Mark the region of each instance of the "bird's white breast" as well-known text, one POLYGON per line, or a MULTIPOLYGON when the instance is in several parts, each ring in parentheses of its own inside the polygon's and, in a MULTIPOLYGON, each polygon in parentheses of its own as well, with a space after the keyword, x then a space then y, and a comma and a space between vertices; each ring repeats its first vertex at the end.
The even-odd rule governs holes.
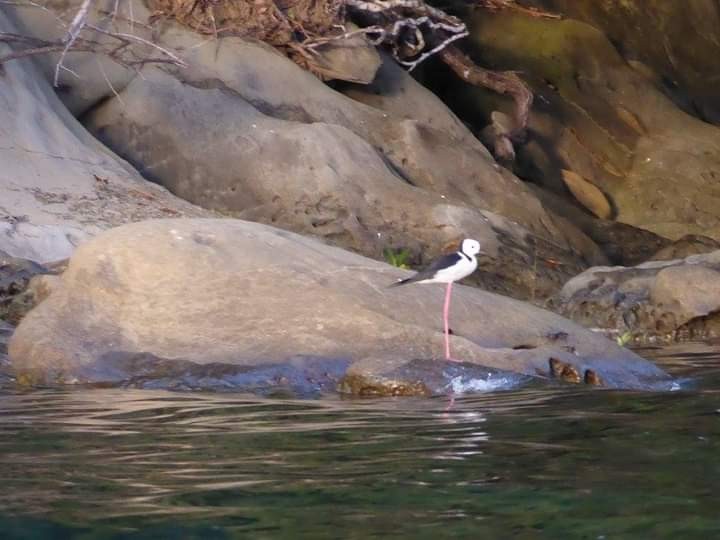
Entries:
POLYGON ((450 267, 442 269, 436 272, 433 278, 427 279, 420 282, 421 283, 447 283, 457 281, 472 274, 477 269, 477 259, 474 257, 468 257, 463 255, 457 263, 450 267))

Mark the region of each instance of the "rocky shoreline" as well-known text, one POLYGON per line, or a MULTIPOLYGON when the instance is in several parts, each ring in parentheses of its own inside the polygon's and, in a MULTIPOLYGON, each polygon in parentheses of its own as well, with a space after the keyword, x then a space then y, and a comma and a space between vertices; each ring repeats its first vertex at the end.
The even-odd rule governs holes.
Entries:
MULTIPOLYGON (((468 45, 486 64, 501 69, 521 69, 536 96, 524 141, 512 137, 512 101, 423 68, 414 79, 388 55, 361 39, 341 55, 330 46, 324 61, 336 80, 324 82, 266 44, 231 35, 211 39, 176 21, 156 18, 146 1, 129 0, 112 22, 103 13, 110 3, 98 2, 92 9, 95 23, 144 36, 182 56, 185 66, 152 63, 129 69, 89 52, 69 52, 58 90, 51 87, 58 54, 9 61, 0 66, 0 129, 6 144, 0 145, 0 316, 5 336, 17 325, 3 370, 26 384, 105 383, 192 389, 288 389, 305 395, 335 390, 358 395, 427 395, 456 389, 519 383, 530 378, 615 387, 660 387, 670 383, 662 371, 588 327, 636 343, 717 337, 720 333, 720 207, 716 200, 720 178, 720 128, 712 123, 712 96, 702 95, 704 118, 693 117, 658 82, 665 66, 654 51, 642 71, 636 59, 624 58, 601 29, 588 25, 588 14, 556 2, 527 2, 536 8, 566 10, 568 17, 538 17, 516 10, 464 13, 470 33, 468 45), (458 292, 452 339, 465 364, 440 362, 440 291, 421 287, 396 295, 385 288, 404 272, 381 261, 387 252, 399 252, 408 266, 421 266, 465 237, 477 238, 485 250, 478 270, 458 292), (506 136, 512 152, 499 157, 499 145, 482 145, 506 136), (521 47, 522 36, 537 40, 521 47)), ((0 31, 48 39, 63 35, 56 18, 80 3, 66 0, 45 10, 20 5, 0 7, 0 31)), ((687 80, 686 96, 699 89, 694 82, 687 80)))

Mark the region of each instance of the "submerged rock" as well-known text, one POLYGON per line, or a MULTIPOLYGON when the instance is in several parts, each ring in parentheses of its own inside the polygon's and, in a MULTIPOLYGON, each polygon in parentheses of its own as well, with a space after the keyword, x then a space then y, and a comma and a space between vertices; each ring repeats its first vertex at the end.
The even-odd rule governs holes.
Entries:
POLYGON ((649 262, 633 267, 600 267, 587 270, 567 283, 558 295, 549 301, 552 308, 585 326, 595 326, 622 334, 628 333, 638 342, 653 340, 669 341, 679 339, 716 337, 720 335, 720 250, 707 254, 690 256, 683 259, 649 262))
POLYGON ((151 221, 115 228, 81 246, 73 256, 59 286, 21 322, 10 343, 10 356, 15 370, 24 382, 118 382, 139 376, 129 359, 145 354, 165 359, 161 374, 192 386, 208 374, 195 366, 236 366, 280 370, 295 358, 304 357, 303 371, 315 362, 344 365, 338 388, 353 392, 373 385, 389 394, 437 392, 462 375, 462 369, 490 368, 544 378, 554 376, 549 361, 554 357, 584 375, 590 369, 609 387, 637 387, 667 379, 661 370, 631 352, 559 316, 519 301, 459 285, 454 292, 451 317, 453 354, 464 364, 451 364, 436 359, 443 349, 441 316, 443 286, 387 287, 407 272, 313 240, 260 224, 233 220, 198 220, 151 221), (411 362, 431 361, 420 371, 411 362))

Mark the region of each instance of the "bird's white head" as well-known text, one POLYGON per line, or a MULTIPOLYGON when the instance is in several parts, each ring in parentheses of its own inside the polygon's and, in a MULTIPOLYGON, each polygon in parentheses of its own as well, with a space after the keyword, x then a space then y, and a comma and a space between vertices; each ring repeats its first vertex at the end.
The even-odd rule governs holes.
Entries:
POLYGON ((461 251, 467 255, 472 257, 478 255, 480 252, 480 244, 477 240, 471 239, 463 239, 461 246, 461 251))

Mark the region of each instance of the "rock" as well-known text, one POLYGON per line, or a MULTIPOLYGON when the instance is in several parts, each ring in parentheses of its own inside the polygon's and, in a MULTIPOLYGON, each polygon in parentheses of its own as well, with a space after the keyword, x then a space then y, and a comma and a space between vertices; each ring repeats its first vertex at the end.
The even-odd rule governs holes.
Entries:
MULTIPOLYGON (((85 52, 71 52, 64 57, 63 65, 69 69, 59 71, 58 95, 70 111, 77 117, 94 105, 124 88, 136 75, 135 67, 123 66, 104 55, 85 52)), ((22 35, 52 41, 64 40, 67 31, 65 26, 57 22, 60 15, 69 23, 68 14, 75 13, 80 9, 83 0, 54 0, 51 4, 44 5, 41 9, 30 3, 19 3, 3 5, 3 11, 22 35)), ((93 0, 88 15, 88 22, 106 30, 131 34, 146 40, 152 40, 152 28, 147 25, 151 13, 143 1, 129 0, 118 2, 114 0, 93 0), (115 17, 107 17, 113 10, 117 10, 115 17)), ((47 81, 52 84, 61 52, 52 52, 34 56, 34 61, 47 81)), ((95 33, 91 39, 101 45, 117 46, 119 42, 105 35, 95 33)), ((131 46, 141 56, 151 56, 152 49, 136 42, 131 46)))
POLYGON ((27 301, 26 290, 30 281, 33 276, 47 272, 46 268, 32 261, 9 256, 7 253, 0 251, 0 319, 16 325, 22 317, 31 307, 27 301))
POLYGON ((21 290, 12 297, 6 307, 3 311, 2 318, 16 326, 28 312, 49 296, 52 291, 56 288, 60 280, 57 275, 45 274, 40 274, 32 277, 25 288, 21 290))
MULTIPOLYGON (((4 141, 0 149, 0 249, 11 255, 44 263, 68 257, 77 244, 100 231, 112 226, 152 217, 203 216, 214 215, 178 199, 162 188, 143 180, 135 170, 100 144, 71 115, 29 59, 4 63, 0 83, 0 138, 4 141)), ((16 32, 2 11, 0 15, 0 31, 16 32)), ((10 50, 0 43, 0 55, 10 50)))
POLYGON ((564 182, 567 187, 576 199, 588 210, 598 218, 607 220, 612 216, 612 210, 610 204, 602 191, 578 174, 568 170, 562 170, 561 175, 564 182))
MULTIPOLYGON (((480 63, 501 70, 519 70, 537 96, 530 116, 527 143, 516 147, 515 173, 561 195, 565 190, 561 169, 572 170, 602 191, 612 202, 616 220, 674 240, 688 234, 703 234, 720 241, 720 129, 683 113, 653 82, 629 67, 601 30, 576 20, 532 17, 514 10, 501 10, 495 13, 477 9, 468 19, 472 49, 480 63)), ((445 99, 453 103, 461 117, 471 119, 478 128, 485 125, 491 111, 511 111, 512 102, 468 85, 449 84, 445 99)), ((647 11, 640 9, 630 20, 642 18, 647 11)), ((665 36, 652 47, 664 47, 665 36)), ((576 3, 586 7, 592 3, 582 1, 576 3)), ((603 2, 614 6, 618 2, 603 2)), ((640 5, 639 1, 626 4, 640 5)))
POLYGON ((614 221, 598 219, 579 208, 571 202, 552 192, 537 186, 532 186, 534 192, 546 207, 552 210, 557 216, 565 218, 583 231, 603 252, 612 265, 633 266, 655 258, 663 250, 674 243, 670 240, 649 231, 614 221))
POLYGON ((453 139, 472 142, 474 136, 469 130, 436 95, 419 83, 387 53, 380 51, 382 63, 374 80, 369 85, 349 84, 340 84, 336 87, 340 92, 356 101, 399 118, 413 120, 450 134, 453 139))
POLYGON ((720 99, 709 82, 720 78, 720 44, 717 39, 717 29, 720 25, 720 8, 714 0, 694 0, 690 2, 668 2, 664 0, 614 0, 599 2, 592 0, 535 0, 533 4, 588 23, 602 30, 630 64, 642 64, 643 68, 652 72, 655 78, 664 80, 664 90, 689 112, 700 115, 706 121, 720 123, 720 99))
POLYGON ((7 343, 14 330, 14 327, 6 321, 0 320, 0 364, 7 365, 7 343))
POLYGON ((481 133, 481 139, 485 146, 492 150, 493 155, 499 162, 509 164, 515 159, 515 151, 511 137, 516 129, 515 123, 510 116, 499 111, 493 111, 490 115, 490 124, 484 128, 481 133))
POLYGON ((233 375, 259 369, 267 382, 270 372, 289 374, 296 378, 319 369, 330 374, 322 380, 335 379, 341 389, 384 388, 384 393, 436 393, 466 382, 462 378, 465 368, 505 378, 507 370, 534 377, 551 377, 550 357, 569 365, 582 377, 590 369, 609 387, 638 387, 655 384, 666 385, 668 378, 661 370, 627 350, 552 313, 515 300, 460 285, 455 289, 451 316, 453 353, 465 361, 445 375, 446 363, 436 358, 444 346, 441 320, 442 286, 387 287, 408 272, 276 228, 237 220, 152 220, 113 229, 77 248, 58 288, 23 319, 9 342, 10 357, 19 380, 27 382, 124 382, 142 377, 182 382, 185 387, 202 388, 204 376, 233 388, 233 375))
POLYGON ((649 260, 669 260, 685 258, 691 255, 701 254, 710 252, 720 250, 720 242, 711 238, 700 235, 687 235, 683 237, 657 251, 649 260))
POLYGON ((630 332, 637 343, 695 338, 702 339, 720 336, 720 250, 702 255, 693 255, 685 258, 668 261, 652 261, 633 267, 605 267, 591 268, 568 282, 557 296, 549 301, 553 309, 583 325, 599 327, 620 334, 630 332))
POLYGON ((370 44, 364 36, 357 35, 341 41, 330 42, 316 49, 316 55, 313 59, 313 69, 319 73, 325 80, 340 80, 363 84, 370 84, 375 78, 382 61, 378 52, 374 46, 370 44))
POLYGON ((163 34, 163 44, 184 51, 191 68, 170 72, 149 66, 114 99, 109 99, 86 116, 87 124, 97 136, 146 175, 193 203, 239 217, 318 236, 338 245, 378 259, 387 247, 410 250, 413 264, 422 264, 438 254, 438 247, 471 235, 484 241, 492 255, 477 278, 486 288, 524 298, 545 298, 588 264, 604 264, 605 258, 587 237, 546 210, 518 178, 501 172, 481 143, 456 127, 450 132, 363 105, 331 89, 267 46, 227 37, 211 44, 177 25, 168 25, 163 34), (562 265, 551 267, 541 261, 558 260, 562 265))
POLYGON ((59 280, 58 275, 50 275, 54 270, 48 266, 39 265, 33 261, 9 256, 7 253, 0 251, 0 319, 16 326, 25 315, 34 307, 50 295, 59 280))
POLYGON ((14 330, 14 327, 8 323, 0 319, 0 385, 5 384, 14 380, 7 353, 7 343, 14 330))
POLYGON ((720 309, 720 272, 712 268, 695 264, 684 266, 671 266, 660 270, 657 274, 650 290, 650 302, 659 306, 667 306, 673 309, 676 318, 684 324, 695 318, 704 317, 720 309))
MULTIPOLYGON (((487 244, 501 248, 476 277, 485 287, 522 298, 543 298, 558 290, 566 280, 589 265, 607 262, 598 249, 583 233, 546 211, 522 182, 498 169, 484 146, 432 95, 387 57, 369 92, 376 92, 372 107, 358 102, 360 91, 351 99, 332 89, 267 45, 231 37, 209 40, 177 24, 154 20, 146 7, 129 2, 140 37, 152 31, 152 37, 187 60, 187 69, 143 67, 136 78, 119 74, 110 88, 97 67, 80 54, 68 66, 84 78, 81 82, 63 78, 65 101, 105 142, 140 169, 141 173, 191 202, 237 216, 282 226, 298 232, 314 234, 334 243, 379 258, 385 248, 409 249, 417 265, 438 254, 437 247, 471 234, 487 237, 487 244), (324 146, 303 138, 303 149, 316 157, 305 161, 290 147, 300 137, 321 134, 324 146), (333 178, 333 189, 312 190, 318 169, 333 178), (370 154, 373 190, 366 188, 365 159, 370 154), (336 154, 343 157, 342 172, 353 172, 353 183, 333 171, 340 166, 336 154), (368 210, 364 207, 395 197, 392 202, 368 210), (281 182, 289 178, 298 184, 285 189, 281 182), (563 265, 546 266, 544 260, 559 260, 563 265), (362 214, 370 214, 374 223, 362 222, 362 214), (428 220, 411 218, 421 210, 428 220)), ((80 2, 64 0, 46 11, 9 8, 26 33, 41 38, 56 39, 56 9, 70 12, 80 2)), ((52 237, 57 258, 64 257, 88 234, 88 226, 59 231, 52 237)), ((51 77, 56 59, 51 57, 42 65, 51 77)), ((132 213, 122 209, 116 216, 130 222, 132 213)), ((34 228, 18 240, 27 246, 34 228)), ((169 203, 162 206, 188 214, 169 203)), ((114 196, 135 191, 118 189, 114 196)), ((107 18, 94 10, 91 17, 107 18)), ((97 4, 112 10, 114 5, 97 4)))

